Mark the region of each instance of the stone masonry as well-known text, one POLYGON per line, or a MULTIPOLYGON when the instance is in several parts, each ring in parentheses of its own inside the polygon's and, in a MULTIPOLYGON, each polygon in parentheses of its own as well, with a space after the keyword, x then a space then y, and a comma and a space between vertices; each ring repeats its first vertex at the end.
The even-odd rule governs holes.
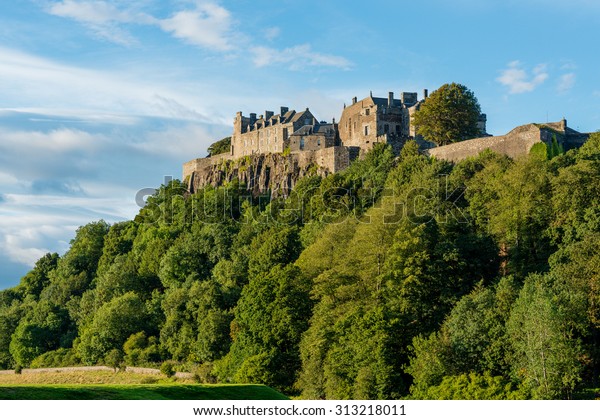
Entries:
POLYGON ((457 162, 468 157, 476 156, 481 152, 487 149, 515 158, 528 154, 533 145, 543 142, 551 146, 553 136, 565 151, 580 146, 588 139, 589 134, 580 133, 566 126, 568 122, 564 119, 559 122, 540 124, 528 124, 517 127, 505 135, 486 137, 463 141, 426 150, 426 153, 439 159, 457 162))

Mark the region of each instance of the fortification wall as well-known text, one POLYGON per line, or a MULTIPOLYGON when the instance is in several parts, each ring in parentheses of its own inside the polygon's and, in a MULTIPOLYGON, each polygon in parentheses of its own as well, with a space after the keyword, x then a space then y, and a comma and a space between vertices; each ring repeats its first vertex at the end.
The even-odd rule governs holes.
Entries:
POLYGON ((455 143, 448 145, 430 149, 424 151, 429 155, 439 159, 457 162, 466 158, 476 156, 484 150, 489 149, 495 152, 507 155, 514 158, 528 154, 533 145, 542 141, 539 127, 533 124, 529 124, 516 128, 507 134, 502 136, 496 136, 479 138, 455 143))
POLYGON ((183 173, 182 179, 184 182, 188 182, 193 173, 196 172, 202 171, 213 166, 218 165, 227 160, 231 159, 231 156, 229 152, 226 152, 221 154, 209 157, 204 158, 200 158, 194 159, 183 164, 183 173))

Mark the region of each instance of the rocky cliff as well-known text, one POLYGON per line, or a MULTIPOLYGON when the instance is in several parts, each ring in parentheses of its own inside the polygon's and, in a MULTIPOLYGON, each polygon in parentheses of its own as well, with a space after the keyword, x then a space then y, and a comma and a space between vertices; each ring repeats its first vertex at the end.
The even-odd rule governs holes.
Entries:
POLYGON ((255 195, 270 191, 273 196, 285 196, 296 184, 301 177, 313 175, 325 176, 340 169, 343 165, 348 166, 348 153, 343 150, 332 150, 338 148, 328 148, 313 153, 275 154, 259 154, 247 156, 236 160, 227 160, 228 156, 216 156, 212 158, 194 160, 187 163, 184 167, 184 179, 192 193, 203 187, 210 185, 219 186, 237 179, 250 191, 255 195))

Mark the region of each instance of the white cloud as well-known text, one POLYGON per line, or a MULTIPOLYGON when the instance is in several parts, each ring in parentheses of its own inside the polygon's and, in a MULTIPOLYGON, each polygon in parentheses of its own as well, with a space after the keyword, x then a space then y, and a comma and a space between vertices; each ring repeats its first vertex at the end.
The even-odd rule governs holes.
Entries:
POLYGON ((159 26, 165 31, 170 33, 175 37, 194 45, 218 51, 228 51, 234 48, 231 38, 231 32, 232 18, 230 12, 226 9, 214 3, 198 3, 196 10, 181 11, 175 14, 170 18, 162 20, 158 22, 159 26))
POLYGON ((78 130, 64 128, 51 131, 47 133, 41 132, 24 131, 16 132, 4 132, 0 131, 2 138, 2 144, 0 144, 0 148, 4 153, 20 151, 23 153, 34 150, 43 154, 50 153, 66 153, 81 150, 92 153, 97 143, 95 137, 88 133, 78 130))
POLYGON ((501 76, 495 79, 503 85, 509 87, 509 94, 518 94, 532 91, 544 82, 548 77, 545 64, 539 64, 533 68, 531 75, 524 69, 519 61, 514 61, 509 64, 507 69, 502 70, 501 76))
POLYGON ((572 89, 575 84, 576 80, 576 74, 574 73, 568 73, 561 76, 557 87, 558 92, 562 94, 567 92, 572 89))
POLYGON ((127 207, 118 190, 113 192, 113 198, 95 197, 83 197, 77 198, 47 195, 7 194, 6 201, 0 208, 0 250, 10 261, 32 267, 37 260, 47 252, 55 252, 64 253, 68 248, 68 240, 73 237, 78 226, 84 225, 94 220, 104 219, 109 222, 114 222, 130 218, 137 211, 132 199, 127 207))
POLYGON ((265 47, 256 47, 251 50, 254 56, 253 61, 256 67, 264 67, 272 65, 289 65, 290 70, 301 70, 307 67, 333 67, 345 70, 352 68, 352 63, 344 57, 334 55, 324 54, 312 51, 311 45, 303 44, 281 50, 265 47))
POLYGON ((137 40, 127 31, 120 26, 120 24, 127 23, 152 24, 157 20, 143 13, 137 13, 130 10, 120 10, 113 4, 103 1, 85 1, 65 0, 58 3, 54 3, 48 7, 48 13, 57 16, 74 20, 82 24, 92 31, 96 36, 121 45, 129 46, 137 43, 137 40))
POLYGON ((64 0, 50 6, 47 11, 53 15, 74 20, 89 28, 98 37, 126 46, 130 46, 138 42, 123 26, 128 24, 147 25, 154 25, 175 37, 193 45, 217 51, 228 51, 233 49, 231 28, 232 24, 232 18, 230 12, 222 6, 212 2, 198 2, 193 10, 184 10, 176 12, 170 18, 160 19, 143 12, 135 11, 130 4, 121 8, 109 2, 96 0, 64 0))

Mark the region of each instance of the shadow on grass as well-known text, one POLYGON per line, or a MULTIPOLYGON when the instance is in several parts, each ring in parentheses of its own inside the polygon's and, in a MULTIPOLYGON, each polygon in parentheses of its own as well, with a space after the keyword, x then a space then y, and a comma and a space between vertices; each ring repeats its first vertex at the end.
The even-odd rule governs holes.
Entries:
POLYGON ((0 399, 7 400, 284 400, 289 398, 271 388, 261 385, 21 385, 17 386, 0 386, 0 399))

